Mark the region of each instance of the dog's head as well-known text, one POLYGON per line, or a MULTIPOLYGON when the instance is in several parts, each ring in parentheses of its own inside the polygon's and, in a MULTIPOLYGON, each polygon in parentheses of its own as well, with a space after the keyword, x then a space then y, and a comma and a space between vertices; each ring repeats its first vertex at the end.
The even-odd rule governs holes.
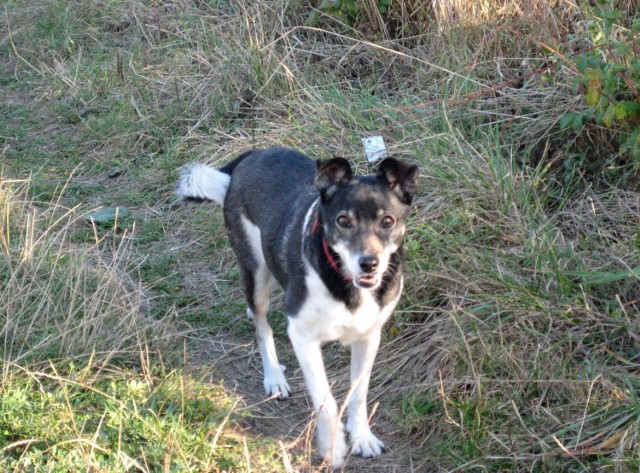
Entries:
POLYGON ((375 289, 380 285, 383 275, 387 269, 391 256, 400 249, 402 245, 409 206, 415 194, 418 176, 418 167, 392 158, 385 159, 381 162, 375 175, 354 176, 348 161, 343 158, 336 158, 324 161, 318 161, 315 183, 321 197, 319 210, 326 242, 340 257, 340 270, 345 278, 353 281, 354 286, 365 289, 375 289))

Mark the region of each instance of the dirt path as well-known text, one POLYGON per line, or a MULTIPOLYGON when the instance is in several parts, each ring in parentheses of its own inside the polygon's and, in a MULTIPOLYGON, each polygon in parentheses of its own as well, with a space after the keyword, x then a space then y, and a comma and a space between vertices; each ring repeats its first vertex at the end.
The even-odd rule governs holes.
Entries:
MULTIPOLYGON (((190 362, 194 368, 209 374, 211 381, 217 383, 223 380, 225 387, 242 399, 251 414, 243 424, 247 435, 261 434, 281 441, 297 471, 322 471, 318 454, 310 454, 312 447, 312 405, 307 395, 301 371, 294 360, 287 360, 287 376, 293 391, 292 397, 283 402, 265 398, 262 383, 262 367, 256 343, 237 340, 227 334, 207 336, 192 340, 190 362), (313 457, 313 464, 304 460, 313 457)), ((376 406, 373 416, 373 429, 385 443, 387 450, 382 456, 375 459, 350 458, 344 471, 355 472, 412 472, 410 457, 416 446, 412 446, 391 416, 395 414, 383 400, 376 406)), ((348 382, 348 368, 342 360, 334 360, 327 368, 338 391, 342 393, 348 382)), ((291 358, 287 340, 280 340, 280 352, 287 358, 291 358)), ((344 396, 338 394, 339 401, 344 396)))

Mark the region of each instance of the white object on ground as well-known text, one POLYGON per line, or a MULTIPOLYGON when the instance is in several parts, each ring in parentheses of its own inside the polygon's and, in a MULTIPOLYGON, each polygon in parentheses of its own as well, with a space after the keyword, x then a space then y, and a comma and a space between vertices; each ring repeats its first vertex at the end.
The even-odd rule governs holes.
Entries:
POLYGON ((362 140, 364 147, 365 151, 365 155, 368 162, 373 162, 386 157, 387 155, 387 151, 385 146, 383 136, 372 136, 374 137, 363 138, 362 140))

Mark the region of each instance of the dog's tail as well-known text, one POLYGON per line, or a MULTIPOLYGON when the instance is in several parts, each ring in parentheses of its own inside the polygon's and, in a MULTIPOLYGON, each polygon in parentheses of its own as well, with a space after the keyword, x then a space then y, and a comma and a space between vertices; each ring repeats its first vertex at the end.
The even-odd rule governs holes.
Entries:
POLYGON ((224 172, 227 169, 219 170, 204 164, 196 163, 187 166, 181 170, 177 186, 176 192, 179 197, 184 199, 205 200, 213 201, 223 207, 224 202, 231 179, 230 173, 224 172))

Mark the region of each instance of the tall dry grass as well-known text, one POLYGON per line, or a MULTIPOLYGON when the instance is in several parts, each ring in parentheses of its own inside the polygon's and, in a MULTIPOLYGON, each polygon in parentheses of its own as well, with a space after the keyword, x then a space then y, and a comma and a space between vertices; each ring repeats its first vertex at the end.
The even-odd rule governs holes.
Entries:
POLYGON ((57 199, 52 202, 38 202, 29 198, 29 182, 4 179, 0 181, 0 276, 2 283, 0 290, 2 357, 6 371, 14 364, 27 365, 54 359, 70 359, 92 356, 104 361, 114 358, 135 359, 152 344, 175 334, 167 320, 154 320, 145 313, 145 290, 131 276, 135 263, 132 257, 130 235, 99 231, 94 225, 94 241, 88 244, 74 241, 74 232, 92 225, 85 218, 86 207, 67 208, 63 203, 64 188, 60 189, 57 199))

